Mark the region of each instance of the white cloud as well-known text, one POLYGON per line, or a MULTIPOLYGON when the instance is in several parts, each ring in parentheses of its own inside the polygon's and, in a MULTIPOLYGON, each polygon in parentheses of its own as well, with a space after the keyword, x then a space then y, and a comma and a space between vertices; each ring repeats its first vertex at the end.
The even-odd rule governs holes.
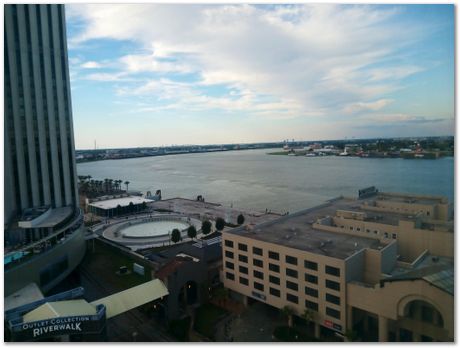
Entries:
POLYGON ((79 65, 83 68, 88 69, 97 69, 103 67, 103 65, 97 62, 93 61, 89 61, 79 65))
POLYGON ((394 101, 390 99, 381 99, 373 102, 360 102, 347 105, 343 110, 347 113, 355 113, 365 111, 375 111, 379 110, 392 103, 394 101))
MULTIPOLYGON (((399 14, 399 7, 388 7, 337 5, 306 5, 276 6, 270 9, 248 5, 236 5, 96 4, 86 5, 68 5, 70 19, 77 18, 86 22, 85 30, 68 40, 75 46, 91 39, 105 38, 136 41, 143 47, 144 53, 124 55, 119 61, 124 74, 151 72, 165 76, 169 73, 184 74, 194 72, 202 79, 186 86, 175 85, 165 80, 147 82, 132 89, 137 94, 151 93, 185 108, 226 108, 264 114, 272 107, 275 114, 281 109, 293 117, 330 114, 345 111, 351 113, 365 111, 374 112, 389 104, 388 94, 402 88, 401 80, 422 70, 419 66, 395 63, 390 66, 387 61, 407 45, 414 42, 420 27, 392 20, 399 14), (214 85, 233 86, 237 91, 250 90, 251 97, 235 97, 235 90, 223 97, 208 96, 196 88, 214 85), (385 68, 377 67, 385 61, 385 68), (349 100, 360 100, 352 105, 349 100)), ((91 79, 108 80, 121 78, 116 75, 92 74, 91 79)))

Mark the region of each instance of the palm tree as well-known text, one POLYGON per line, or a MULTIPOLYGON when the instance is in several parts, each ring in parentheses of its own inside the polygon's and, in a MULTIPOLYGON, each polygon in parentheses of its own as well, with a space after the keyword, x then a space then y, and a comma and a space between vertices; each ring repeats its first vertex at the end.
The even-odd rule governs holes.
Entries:
POLYGON ((288 321, 288 326, 292 328, 293 316, 295 312, 295 311, 292 307, 285 305, 282 309, 282 313, 287 317, 288 321))
POLYGON ((302 318, 306 320, 307 323, 312 322, 314 319, 314 317, 315 313, 311 310, 309 309, 305 309, 304 314, 303 312, 302 318))
POLYGON ((179 242, 181 239, 181 234, 179 230, 180 229, 174 228, 176 229, 173 229, 171 236, 171 240, 175 243, 179 242))
POLYGON ((131 183, 129 181, 125 181, 124 183, 126 186, 126 192, 128 192, 128 185, 131 183))

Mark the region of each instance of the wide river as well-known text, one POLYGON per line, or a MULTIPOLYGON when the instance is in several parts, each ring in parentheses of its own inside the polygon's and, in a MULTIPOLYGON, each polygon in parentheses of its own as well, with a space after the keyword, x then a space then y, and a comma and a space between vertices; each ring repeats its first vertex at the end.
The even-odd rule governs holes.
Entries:
POLYGON ((264 149, 237 151, 176 155, 80 163, 77 167, 78 175, 91 175, 93 179, 103 180, 105 178, 129 180, 129 190, 150 191, 162 190, 163 199, 177 197, 196 199, 196 195, 203 195, 207 201, 231 205, 238 208, 253 209, 261 211, 268 209, 279 212, 294 211, 320 204, 326 200, 340 195, 357 196, 358 189, 375 185, 380 191, 440 195, 447 196, 452 203, 454 198, 454 157, 449 157, 436 160, 374 159, 364 159, 353 157, 331 157, 277 156, 265 154, 274 150, 264 149))

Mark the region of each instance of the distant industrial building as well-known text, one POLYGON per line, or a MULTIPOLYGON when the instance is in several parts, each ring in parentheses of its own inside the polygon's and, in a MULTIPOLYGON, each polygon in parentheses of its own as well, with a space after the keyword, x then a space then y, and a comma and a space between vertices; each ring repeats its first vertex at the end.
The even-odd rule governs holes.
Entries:
POLYGON ((339 197, 319 206, 251 227, 243 226, 223 233, 223 281, 234 297, 238 297, 246 303, 256 300, 281 309, 286 306, 291 307, 297 316, 301 316, 307 311, 312 319, 315 335, 335 333, 344 336, 354 332, 364 341, 454 341, 454 233, 451 207, 446 199, 441 197, 380 193, 374 188, 361 190, 359 199, 339 197))
POLYGON ((84 256, 85 246, 82 226, 83 220, 78 201, 69 73, 67 51, 64 5, 23 5, 5 4, 4 9, 4 78, 5 108, 4 115, 4 158, 5 178, 4 213, 5 267, 4 282, 5 296, 10 294, 32 282, 38 284, 42 291, 48 291, 66 277, 80 262, 84 256))

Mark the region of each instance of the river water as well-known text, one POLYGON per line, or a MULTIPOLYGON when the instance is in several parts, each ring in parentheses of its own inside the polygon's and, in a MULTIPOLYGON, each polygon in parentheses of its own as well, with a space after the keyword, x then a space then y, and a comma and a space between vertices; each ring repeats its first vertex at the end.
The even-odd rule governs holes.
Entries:
POLYGON ((197 195, 203 195, 206 201, 220 203, 238 208, 251 209, 262 211, 266 209, 279 212, 294 211, 314 206, 339 195, 356 196, 358 189, 375 185, 380 191, 440 195, 447 196, 452 203, 454 198, 454 157, 432 160, 378 159, 348 157, 324 157, 284 156, 266 155, 273 150, 263 149, 150 157, 81 163, 77 165, 78 175, 91 175, 93 179, 103 180, 105 178, 129 180, 129 190, 150 191, 162 190, 163 198, 181 197, 195 199, 197 195))

